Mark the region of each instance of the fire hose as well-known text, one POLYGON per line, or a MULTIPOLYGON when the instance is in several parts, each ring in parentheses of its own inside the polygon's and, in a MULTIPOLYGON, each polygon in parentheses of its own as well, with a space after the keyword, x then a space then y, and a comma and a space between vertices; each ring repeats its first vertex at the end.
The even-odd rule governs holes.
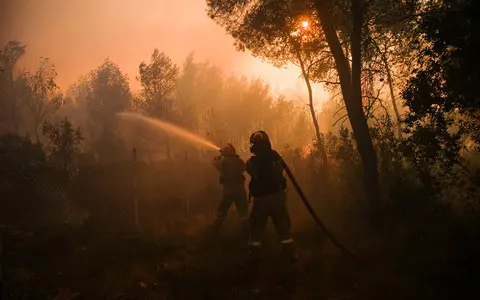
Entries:
POLYGON ((333 244, 345 253, 355 259, 358 260, 357 256, 336 239, 331 233, 316 213, 311 205, 307 199, 301 188, 295 178, 292 172, 288 166, 282 158, 282 164, 286 172, 296 191, 312 217, 317 224, 333 244))

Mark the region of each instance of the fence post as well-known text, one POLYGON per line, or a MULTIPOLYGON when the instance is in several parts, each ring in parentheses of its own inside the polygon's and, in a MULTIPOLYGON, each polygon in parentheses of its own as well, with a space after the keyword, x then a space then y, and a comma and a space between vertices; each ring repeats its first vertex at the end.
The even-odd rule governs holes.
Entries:
POLYGON ((2 250, 3 236, 3 228, 4 227, 0 226, 0 300, 3 300, 5 297, 4 285, 3 270, 3 254, 2 250))
MULTIPOLYGON (((185 213, 185 217, 188 218, 190 214, 190 193, 188 185, 185 191, 185 200, 184 205, 185 213)), ((189 150, 185 151, 185 166, 184 170, 185 170, 184 180, 188 180, 186 181, 190 182, 189 166, 188 159, 188 151, 189 150)))
POLYGON ((137 231, 140 231, 139 210, 138 195, 138 180, 137 175, 138 177, 137 162, 137 149, 133 147, 133 191, 134 213, 134 217, 135 227, 137 231))

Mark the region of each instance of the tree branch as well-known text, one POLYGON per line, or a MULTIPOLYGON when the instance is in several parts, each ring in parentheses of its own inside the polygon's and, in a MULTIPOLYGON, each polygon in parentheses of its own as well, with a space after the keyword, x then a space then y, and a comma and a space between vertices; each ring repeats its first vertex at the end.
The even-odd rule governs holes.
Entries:
POLYGON ((332 118, 335 117, 336 114, 341 111, 341 110, 346 108, 346 106, 343 106, 335 112, 332 116, 332 118))
POLYGON ((341 83, 336 81, 321 80, 319 81, 316 80, 313 82, 318 83, 322 83, 327 85, 331 84, 338 85, 341 83))
POLYGON ((344 115, 335 121, 333 125, 332 123, 332 128, 335 127, 336 124, 343 119, 342 125, 343 123, 347 118, 348 120, 348 114, 346 114, 344 115))

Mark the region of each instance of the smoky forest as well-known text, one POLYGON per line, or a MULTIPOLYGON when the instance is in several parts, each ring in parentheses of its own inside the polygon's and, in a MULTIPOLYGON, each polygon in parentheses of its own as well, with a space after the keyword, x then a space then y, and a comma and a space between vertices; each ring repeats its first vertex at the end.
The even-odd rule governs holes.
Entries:
POLYGON ((174 53, 163 50, 161 37, 147 56, 135 56, 136 74, 128 74, 109 56, 64 88, 58 84, 62 75, 53 56, 39 58, 37 65, 21 65, 30 52, 29 40, 9 39, 0 48, 0 299, 51 299, 59 300, 194 299, 331 299, 479 299, 480 263, 480 1, 468 0, 205 0, 201 14, 231 40, 231 49, 279 70, 292 65, 301 83, 299 97, 277 91, 265 77, 232 72, 192 52, 181 60, 171 58, 174 53), (317 86, 329 96, 323 101, 319 100, 317 86))

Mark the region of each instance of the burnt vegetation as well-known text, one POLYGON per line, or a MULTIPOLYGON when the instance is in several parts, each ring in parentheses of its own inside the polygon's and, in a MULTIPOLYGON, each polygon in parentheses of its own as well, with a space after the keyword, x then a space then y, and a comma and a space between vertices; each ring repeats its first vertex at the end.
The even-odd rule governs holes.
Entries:
POLYGON ((292 99, 276 94, 263 80, 226 75, 216 66, 196 61, 193 53, 179 66, 157 48, 138 65, 139 90, 134 92, 120 66, 108 59, 63 92, 57 85, 54 60, 43 58, 35 71, 18 68, 18 62, 29 48, 16 40, 8 43, 0 51, 0 204, 2 299, 476 299, 478 295, 479 257, 480 143, 480 57, 480 3, 476 1, 376 1, 372 0, 312 1, 261 1, 207 0, 208 14, 231 35, 240 51, 247 51, 278 66, 295 63, 309 90, 309 99, 292 99), (219 145, 232 142, 243 159, 249 156, 249 135, 260 128, 268 133, 323 222, 360 260, 354 260, 335 248, 315 224, 289 182, 288 201, 300 260, 290 280, 294 289, 280 290, 276 283, 282 273, 279 268, 275 234, 270 228, 258 295, 249 294, 245 289, 247 248, 233 210, 226 225, 214 240, 203 239, 206 226, 213 218, 221 193, 217 173, 210 163, 216 152, 192 145, 154 128, 117 118, 119 112, 135 112, 180 126, 219 145), (332 96, 322 107, 315 103, 310 85, 315 83, 322 83, 332 96))

